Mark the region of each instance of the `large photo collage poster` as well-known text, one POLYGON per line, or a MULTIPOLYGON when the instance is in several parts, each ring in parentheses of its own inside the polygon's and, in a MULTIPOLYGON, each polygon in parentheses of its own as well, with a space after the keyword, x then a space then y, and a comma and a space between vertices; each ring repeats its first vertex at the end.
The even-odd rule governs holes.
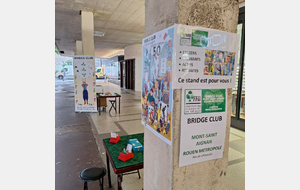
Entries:
POLYGON ((174 27, 170 27, 143 39, 143 63, 142 86, 141 94, 142 96, 142 124, 150 130, 157 136, 170 145, 172 145, 172 117, 173 101, 172 78, 173 51, 174 35, 174 27))
POLYGON ((96 94, 95 89, 96 85, 95 76, 95 61, 94 56, 74 56, 73 66, 74 72, 74 82, 75 104, 75 112, 95 112, 97 111, 96 106, 96 94))

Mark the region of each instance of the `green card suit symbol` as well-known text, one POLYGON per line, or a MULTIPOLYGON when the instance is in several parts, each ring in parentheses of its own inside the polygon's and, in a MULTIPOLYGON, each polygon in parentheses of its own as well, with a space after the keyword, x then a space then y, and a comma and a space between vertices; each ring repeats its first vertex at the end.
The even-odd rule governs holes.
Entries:
POLYGON ((81 74, 85 77, 86 73, 81 74))
POLYGON ((186 34, 186 32, 184 28, 183 31, 181 33, 184 37, 186 34))
POLYGON ((192 91, 189 91, 187 95, 186 94, 186 98, 190 101, 189 102, 194 98, 194 94, 193 96, 192 91))
POLYGON ((82 71, 86 71, 85 67, 84 69, 83 67, 82 71))
POLYGON ((80 65, 85 66, 84 62, 80 65))

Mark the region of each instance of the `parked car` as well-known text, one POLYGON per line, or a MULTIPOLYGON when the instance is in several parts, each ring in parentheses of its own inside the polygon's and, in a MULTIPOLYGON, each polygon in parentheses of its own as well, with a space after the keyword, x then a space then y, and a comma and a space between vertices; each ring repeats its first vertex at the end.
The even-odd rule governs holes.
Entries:
POLYGON ((61 71, 57 72, 55 76, 59 78, 57 79, 63 79, 64 73, 65 70, 66 72, 66 68, 62 69, 61 71))
POLYGON ((73 78, 73 66, 69 65, 65 66, 62 70, 57 72, 57 73, 54 75, 60 79, 63 79, 64 71, 66 72, 65 75, 65 77, 72 78, 73 78))
POLYGON ((103 69, 102 67, 96 67, 95 72, 96 77, 97 79, 102 78, 103 80, 104 76, 103 69))

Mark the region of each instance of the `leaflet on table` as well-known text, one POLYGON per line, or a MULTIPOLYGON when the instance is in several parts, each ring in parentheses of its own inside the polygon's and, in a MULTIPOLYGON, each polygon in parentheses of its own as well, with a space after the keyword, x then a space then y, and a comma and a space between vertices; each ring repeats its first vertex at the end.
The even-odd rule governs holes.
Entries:
POLYGON ((95 89, 96 85, 95 74, 95 60, 94 56, 88 56, 80 55, 78 56, 74 56, 73 64, 74 76, 74 82, 75 104, 75 111, 78 112, 97 112, 96 103, 96 94, 95 89))
POLYGON ((179 167, 219 158, 223 158, 223 152, 225 137, 227 113, 226 106, 226 99, 227 89, 187 89, 183 88, 182 91, 181 122, 180 146, 179 167))
POLYGON ((194 26, 180 25, 175 24, 174 48, 173 75, 173 89, 178 89, 189 86, 189 87, 202 88, 234 88, 235 84, 238 57, 237 57, 239 41, 239 35, 232 33, 204 28, 194 26))

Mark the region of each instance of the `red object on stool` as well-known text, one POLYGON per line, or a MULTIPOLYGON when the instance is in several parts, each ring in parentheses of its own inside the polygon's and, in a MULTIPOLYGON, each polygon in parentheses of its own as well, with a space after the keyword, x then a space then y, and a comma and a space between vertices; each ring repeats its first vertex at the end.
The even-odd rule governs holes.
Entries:
POLYGON ((112 143, 116 143, 120 140, 120 136, 118 134, 117 138, 115 138, 111 137, 109 142, 112 143))
POLYGON ((127 152, 127 154, 125 154, 122 152, 120 152, 120 154, 118 158, 119 159, 123 161, 124 162, 132 158, 134 158, 134 154, 133 156, 132 152, 130 153, 127 152))

